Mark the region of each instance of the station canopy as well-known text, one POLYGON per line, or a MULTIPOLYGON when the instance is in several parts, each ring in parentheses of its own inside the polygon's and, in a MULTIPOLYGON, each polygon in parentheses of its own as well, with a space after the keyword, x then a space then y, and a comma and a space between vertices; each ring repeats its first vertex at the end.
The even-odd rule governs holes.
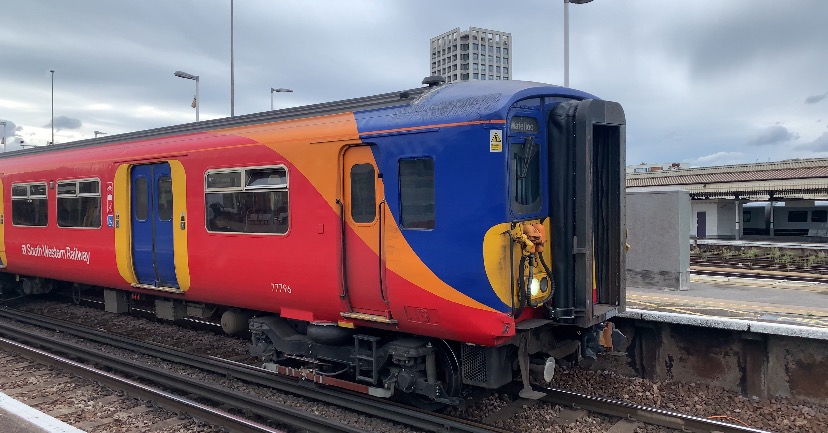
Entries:
POLYGON ((681 168, 641 173, 627 173, 626 186, 629 190, 677 188, 687 190, 692 200, 727 199, 763 201, 774 200, 828 200, 828 158, 814 158, 762 163, 690 168, 681 168))

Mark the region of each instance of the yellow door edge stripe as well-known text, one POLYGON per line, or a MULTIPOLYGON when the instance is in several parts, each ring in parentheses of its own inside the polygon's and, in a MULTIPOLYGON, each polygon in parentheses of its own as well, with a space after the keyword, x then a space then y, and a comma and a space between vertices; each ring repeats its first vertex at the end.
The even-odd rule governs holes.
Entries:
POLYGON ((188 260, 188 237, 187 235, 190 224, 195 221, 188 221, 186 195, 186 174, 183 166, 181 162, 177 160, 168 161, 171 168, 172 185, 173 193, 173 225, 174 259, 176 276, 180 290, 186 292, 190 286, 190 276, 188 260))
POLYGON ((116 262, 119 273, 126 283, 130 285, 137 283, 137 279, 134 273, 133 266, 131 242, 131 220, 130 216, 131 208, 130 170, 131 164, 122 164, 116 170, 114 184, 113 198, 115 215, 115 250, 116 262))

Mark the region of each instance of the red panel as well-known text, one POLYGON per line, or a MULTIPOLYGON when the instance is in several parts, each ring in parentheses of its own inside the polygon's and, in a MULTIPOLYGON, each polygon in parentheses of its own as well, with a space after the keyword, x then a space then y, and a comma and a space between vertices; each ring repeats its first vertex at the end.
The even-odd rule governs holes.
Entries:
MULTIPOLYGON (((10 160, 14 163, 5 167, 7 192, 13 182, 100 177, 105 202, 105 184, 113 182, 116 167, 124 162, 175 159, 181 161, 187 174, 188 237, 190 288, 181 298, 279 313, 283 308, 288 316, 304 320, 339 321, 348 307, 339 297, 341 288, 340 221, 334 203, 329 203, 297 167, 270 148, 243 137, 193 134, 187 136, 27 156, 10 160), (289 172, 290 227, 287 235, 255 235, 206 232, 203 175, 207 169, 284 164, 289 172)), ((107 287, 128 288, 118 272, 114 252, 114 230, 107 227, 104 215, 102 229, 82 230, 6 226, 6 241, 10 272, 68 280, 107 287), (23 254, 23 245, 46 245, 51 248, 76 250, 89 254, 89 260, 61 259, 23 254)), ((513 318, 501 313, 466 307, 428 292, 387 269, 384 281, 393 317, 399 321, 395 329, 406 332, 485 345, 500 344, 515 334, 513 318)), ((354 241, 349 248, 349 256, 376 261, 376 255, 366 243, 354 241)), ((333 146, 303 157, 336 160, 339 150, 333 146)), ((49 213, 56 216, 54 190, 50 190, 49 213)), ((388 329, 388 325, 357 321, 361 326, 376 326, 388 329)), ((6 205, 10 211, 10 199, 7 193, 6 205)), ((361 287, 349 287, 357 292, 361 287)))

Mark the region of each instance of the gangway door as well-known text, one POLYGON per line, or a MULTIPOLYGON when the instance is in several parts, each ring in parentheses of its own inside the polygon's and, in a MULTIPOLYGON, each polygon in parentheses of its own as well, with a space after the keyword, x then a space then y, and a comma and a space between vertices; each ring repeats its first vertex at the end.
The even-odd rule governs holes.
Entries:
POLYGON ((588 99, 561 103, 552 109, 549 122, 550 166, 552 230, 551 239, 556 266, 553 271, 558 288, 553 300, 556 310, 573 312, 561 320, 584 327, 601 322, 623 311, 625 307, 625 255, 626 251, 625 214, 625 115, 619 103, 588 99))

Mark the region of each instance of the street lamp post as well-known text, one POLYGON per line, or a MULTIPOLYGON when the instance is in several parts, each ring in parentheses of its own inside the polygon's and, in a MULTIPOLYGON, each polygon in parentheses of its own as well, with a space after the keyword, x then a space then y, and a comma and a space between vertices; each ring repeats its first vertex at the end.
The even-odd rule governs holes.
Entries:
POLYGON ((4 121, 0 121, 0 122, 3 126, 3 134, 2 138, 3 152, 6 152, 6 122, 4 121))
POLYGON ((230 68, 231 68, 230 72, 231 98, 231 117, 234 117, 234 39, 234 28, 233 5, 233 0, 231 0, 230 3, 230 52, 231 57, 230 68))
POLYGON ((55 141, 54 136, 54 74, 55 70, 50 70, 51 76, 51 140, 50 144, 54 145, 55 141))
POLYGON ((284 88, 271 88, 271 112, 274 108, 273 97, 273 93, 276 92, 282 93, 283 92, 293 92, 293 90, 284 88))
POLYGON ((569 20, 568 7, 569 3, 580 4, 590 3, 593 0, 564 0, 564 86, 569 87, 569 20))
POLYGON ((104 135, 108 133, 100 131, 99 131, 95 130, 97 131, 94 131, 95 138, 99 137, 97 136, 100 135, 104 135))
POLYGON ((190 74, 182 71, 175 71, 174 75, 181 78, 195 80, 196 86, 195 106, 196 110, 196 122, 200 121, 199 120, 199 108, 200 104, 199 91, 199 76, 190 74))

